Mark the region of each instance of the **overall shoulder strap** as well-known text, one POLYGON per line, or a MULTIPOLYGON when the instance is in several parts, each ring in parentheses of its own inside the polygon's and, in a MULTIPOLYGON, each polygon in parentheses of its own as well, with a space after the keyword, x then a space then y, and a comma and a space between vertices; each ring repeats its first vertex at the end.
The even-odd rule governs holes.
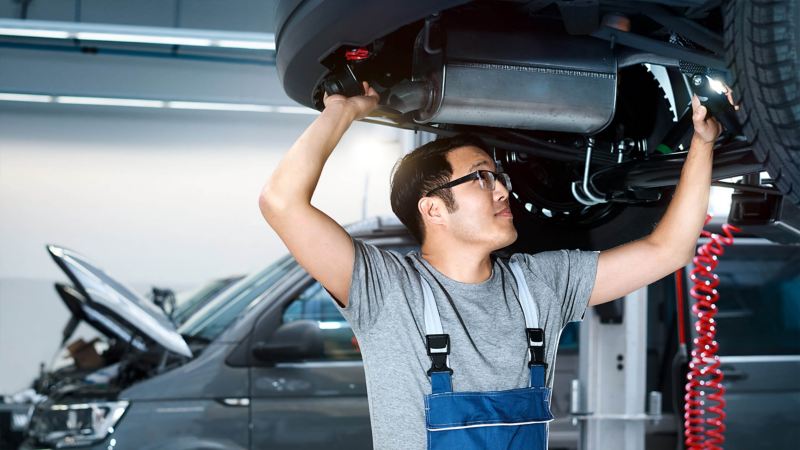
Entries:
POLYGON ((438 311, 431 288, 420 272, 419 276, 422 287, 424 302, 424 309, 425 331, 426 335, 437 334, 443 334, 443 331, 438 311))
POLYGON ((522 309, 526 324, 526 335, 528 339, 529 350, 530 354, 529 365, 532 371, 532 386, 542 386, 546 366, 545 359, 545 352, 544 331, 539 325, 539 321, 538 310, 534 302, 523 273, 522 269, 517 261, 509 259, 509 265, 517 284, 519 294, 518 295, 522 309))
POLYGON ((519 298, 525 318, 527 328, 539 328, 539 322, 538 311, 533 300, 522 270, 517 261, 509 260, 509 264, 517 284, 519 294, 519 298))
POLYGON ((450 341, 449 335, 443 333, 440 317, 430 285, 419 272, 424 301, 424 314, 427 352, 431 359, 432 365, 428 372, 433 384, 433 392, 448 392, 452 391, 452 385, 450 376, 453 370, 449 368, 450 341))

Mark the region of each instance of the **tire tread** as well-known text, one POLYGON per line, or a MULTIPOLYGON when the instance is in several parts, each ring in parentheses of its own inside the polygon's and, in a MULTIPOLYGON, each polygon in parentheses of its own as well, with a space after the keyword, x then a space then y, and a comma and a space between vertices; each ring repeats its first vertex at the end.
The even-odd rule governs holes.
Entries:
POLYGON ((800 107, 798 97, 800 90, 800 79, 797 55, 800 51, 800 24, 792 20, 800 15, 794 9, 800 7, 791 0, 731 0, 723 4, 725 52, 727 66, 734 79, 730 88, 734 89, 735 99, 741 106, 737 114, 745 133, 753 142, 754 154, 763 163, 779 190, 796 204, 800 205, 800 191, 794 187, 800 186, 800 107))

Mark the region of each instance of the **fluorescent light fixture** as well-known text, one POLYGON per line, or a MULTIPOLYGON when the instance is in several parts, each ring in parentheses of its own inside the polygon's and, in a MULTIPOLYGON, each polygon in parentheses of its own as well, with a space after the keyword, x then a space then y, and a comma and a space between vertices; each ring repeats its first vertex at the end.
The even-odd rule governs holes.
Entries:
POLYGON ((114 106, 137 107, 141 107, 160 108, 164 107, 164 101, 156 100, 149 100, 129 99, 115 98, 93 97, 65 96, 56 96, 54 102, 64 104, 87 105, 114 106))
POLYGON ((221 40, 215 43, 218 47, 233 48, 250 49, 267 50, 275 50, 276 46, 274 40, 272 42, 266 41, 261 42, 257 41, 226 40, 221 40))
POLYGON ((212 45, 212 41, 208 39, 181 37, 134 34, 94 33, 96 32, 79 32, 74 36, 80 40, 118 42, 156 44, 167 45, 179 45, 207 47, 212 45))
POLYGON ((10 28, 4 27, 0 27, 0 35, 27 37, 47 38, 56 39, 67 39, 71 37, 70 33, 65 31, 59 31, 40 29, 10 28))
POLYGON ((0 93, 0 101, 8 101, 29 102, 48 103, 54 101, 53 97, 49 95, 26 94, 4 93, 0 93))
POLYGON ((275 106, 275 112, 286 114, 319 114, 316 110, 309 108, 301 106, 275 106))
POLYGON ((268 105, 245 104, 225 103, 198 102, 182 101, 169 101, 166 106, 167 108, 178 109, 209 110, 245 111, 256 112, 275 112, 275 107, 268 105))
POLYGON ((149 99, 139 99, 102 97, 53 95, 21 93, 6 93, 0 92, 0 102, 5 101, 43 103, 53 103, 79 105, 158 108, 173 109, 219 111, 250 112, 266 113, 316 115, 320 113, 313 109, 299 106, 213 102, 184 101, 149 99))
POLYGON ((114 42, 161 45, 175 45, 201 47, 232 48, 271 51, 275 51, 275 38, 273 33, 241 32, 163 27, 156 27, 50 21, 11 19, 0 19, 0 36, 32 37, 54 39, 75 39, 87 41, 114 42))

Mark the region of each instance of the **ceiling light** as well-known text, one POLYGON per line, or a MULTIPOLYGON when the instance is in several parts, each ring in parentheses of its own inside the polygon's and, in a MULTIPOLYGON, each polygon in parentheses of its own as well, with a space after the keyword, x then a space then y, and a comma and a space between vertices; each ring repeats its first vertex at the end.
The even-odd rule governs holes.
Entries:
POLYGON ((85 32, 78 32, 75 37, 80 40, 119 42, 170 45, 200 46, 205 47, 211 46, 211 39, 206 39, 181 37, 135 34, 121 34, 107 33, 85 32))
POLYGON ((30 102, 35 102, 44 103, 53 102, 53 97, 49 95, 27 94, 5 93, 0 93, 0 101, 7 101, 30 102))
POLYGON ((275 112, 287 114, 318 114, 318 111, 313 109, 301 106, 275 106, 275 112))
POLYGON ((27 37, 54 39, 76 39, 86 41, 134 43, 141 44, 194 46, 199 47, 234 48, 241 49, 275 51, 275 38, 273 33, 255 32, 239 32, 199 29, 121 25, 14 19, 0 19, 0 36, 27 37))
POLYGON ((263 42, 255 41, 227 40, 221 40, 215 43, 218 47, 233 48, 252 49, 265 50, 275 50, 276 46, 274 40, 270 42, 268 41, 261 41, 263 42))
POLYGON ((207 110, 247 111, 252 112, 275 112, 275 107, 268 105, 245 104, 225 103, 198 102, 180 101, 169 101, 166 106, 167 108, 178 109, 207 110))
POLYGON ((162 108, 171 109, 222 111, 248 112, 315 115, 320 114, 316 110, 301 106, 236 103, 188 101, 150 99, 141 99, 98 97, 66 95, 51 95, 20 93, 6 93, 0 92, 0 101, 27 102, 44 103, 49 102, 62 104, 131 107, 162 108))
POLYGON ((0 35, 16 36, 23 37, 51 38, 54 39, 67 39, 71 37, 70 33, 65 31, 60 31, 40 29, 10 28, 0 27, 0 35))
POLYGON ((93 97, 65 96, 56 96, 54 102, 64 104, 87 105, 118 106, 135 107, 141 107, 160 108, 164 107, 165 102, 158 100, 149 100, 129 99, 115 98, 93 97))

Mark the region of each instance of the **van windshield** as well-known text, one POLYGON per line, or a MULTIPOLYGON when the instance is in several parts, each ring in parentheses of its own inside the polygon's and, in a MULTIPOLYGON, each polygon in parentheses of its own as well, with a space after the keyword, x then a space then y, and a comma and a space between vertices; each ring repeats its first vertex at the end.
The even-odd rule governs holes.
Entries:
MULTIPOLYGON (((228 288, 187 319, 177 330, 181 335, 203 341, 211 341, 215 339, 238 318, 264 298, 263 294, 280 281, 289 273, 299 266, 294 258, 288 254, 261 271, 246 277, 228 288)), ((406 245, 400 242, 384 243, 378 245, 388 250, 397 252, 404 255, 413 250, 419 250, 418 245, 406 245)))
POLYGON ((175 295, 176 305, 171 317, 173 321, 177 326, 183 323, 192 315, 199 310, 216 296, 221 293, 227 288, 243 278, 242 276, 238 276, 228 278, 213 280, 188 291, 179 292, 175 295))
POLYGON ((211 341, 221 334, 230 324, 244 312, 261 300, 263 293, 280 280, 290 271, 298 265, 291 255, 286 255, 270 265, 263 270, 244 278, 227 289, 192 315, 177 329, 180 334, 211 341))

